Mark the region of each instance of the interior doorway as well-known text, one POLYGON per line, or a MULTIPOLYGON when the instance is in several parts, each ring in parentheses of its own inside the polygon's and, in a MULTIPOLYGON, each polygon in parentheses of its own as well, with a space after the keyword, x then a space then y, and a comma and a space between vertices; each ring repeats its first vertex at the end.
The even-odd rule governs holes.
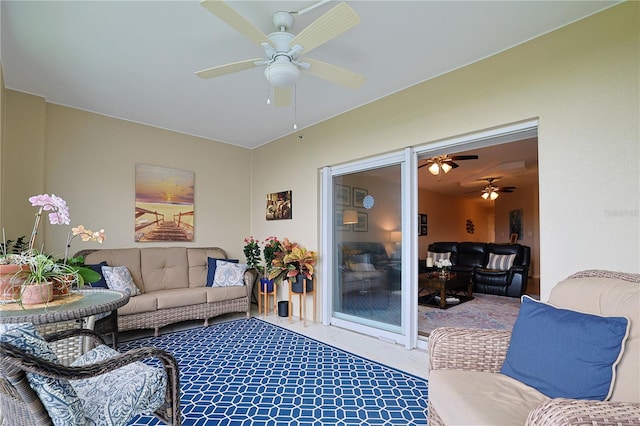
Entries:
POLYGON ((428 217, 427 233, 418 236, 419 265, 426 256, 428 245, 437 242, 484 242, 507 243, 514 242, 531 247, 531 258, 527 294, 539 295, 538 148, 537 127, 510 135, 507 139, 502 135, 466 144, 421 152, 418 157, 418 213, 428 217), (455 166, 439 170, 438 175, 430 169, 433 157, 462 158, 453 162, 455 166), (513 241, 510 217, 515 212, 520 213, 522 227, 515 241, 513 241), (485 190, 490 186, 495 188, 496 195, 489 197, 485 190))

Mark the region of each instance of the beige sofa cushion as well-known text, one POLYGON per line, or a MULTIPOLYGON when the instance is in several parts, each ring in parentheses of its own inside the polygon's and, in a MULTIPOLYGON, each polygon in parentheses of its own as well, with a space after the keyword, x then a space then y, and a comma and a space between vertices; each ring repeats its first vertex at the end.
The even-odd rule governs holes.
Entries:
POLYGON ((145 288, 141 270, 140 253, 140 249, 136 248, 129 248, 125 249, 122 248, 118 249, 101 249, 93 252, 85 256, 85 264, 98 264, 104 261, 110 266, 126 266, 128 269, 132 277, 134 282, 141 292, 145 293, 145 288))
POLYGON ((581 312, 605 316, 626 316, 630 321, 629 335, 626 341, 622 358, 616 369, 616 373, 613 392, 610 401, 640 402, 640 387, 637 382, 640 377, 640 284, 613 278, 597 277, 586 277, 584 278, 573 278, 562 281, 553 288, 549 299, 549 303, 556 306, 581 312), (579 293, 584 297, 574 297, 579 293))
POLYGON ((142 277, 145 284, 145 292, 182 288, 188 288, 188 272, 187 249, 184 247, 152 247, 140 249, 140 256, 142 277))
POLYGON ((158 309, 157 303, 157 299, 155 293, 151 293, 149 294, 143 294, 134 297, 130 297, 127 304, 118 309, 118 315, 127 315, 140 313, 145 312, 152 312, 158 309))
POLYGON ((208 303, 215 302, 226 301, 244 297, 247 297, 247 290, 246 286, 230 286, 228 287, 205 287, 207 297, 206 299, 208 303))
POLYGON ((215 247, 210 248, 187 248, 187 256, 189 267, 189 287, 205 287, 207 279, 208 265, 208 257, 217 258, 227 258, 227 254, 223 249, 215 247))
POLYGON ((435 370, 430 372, 429 381, 429 386, 439 391, 430 394, 429 399, 446 425, 489 425, 493 426, 504 425, 521 425, 525 424, 529 412, 540 403, 549 399, 537 390, 507 376, 497 373, 451 370, 435 370))
POLYGON ((174 289, 157 291, 153 293, 157 298, 158 304, 158 309, 163 309, 187 306, 191 306, 206 303, 207 296, 204 288, 187 288, 185 289, 174 289))

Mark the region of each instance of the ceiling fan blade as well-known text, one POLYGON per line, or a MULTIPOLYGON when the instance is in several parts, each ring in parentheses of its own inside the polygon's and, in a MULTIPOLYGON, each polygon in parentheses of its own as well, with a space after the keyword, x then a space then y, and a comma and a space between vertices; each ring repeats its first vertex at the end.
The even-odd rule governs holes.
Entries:
POLYGON ((255 59, 251 59, 228 64, 215 67, 198 71, 195 73, 200 77, 206 79, 212 78, 241 71, 246 69, 255 68, 257 62, 263 60, 260 58, 255 59))
POLYGON ((291 105, 291 87, 282 87, 272 86, 273 91, 274 95, 274 107, 285 107, 291 105))
POLYGON ((305 55, 312 50, 339 35, 358 24, 360 21, 359 17, 351 7, 345 3, 341 3, 330 10, 316 20, 303 30, 290 41, 290 47, 299 44, 304 48, 305 55))
POLYGON ((307 58, 303 59, 311 66, 304 71, 317 77, 353 89, 357 89, 364 83, 365 77, 362 75, 338 66, 315 60, 307 58))
POLYGON ((451 161, 447 161, 447 165, 448 164, 453 168, 455 169, 456 168, 460 166, 458 164, 451 161))
POLYGON ((450 158, 457 161, 460 160, 474 160, 479 158, 478 155, 460 155, 456 156, 451 156, 450 158))
POLYGON ((517 188, 515 187, 500 187, 499 190, 500 192, 504 192, 508 193, 512 192, 517 188))
POLYGON ((259 29, 224 2, 219 0, 201 0, 200 4, 228 25, 243 35, 259 45, 264 42, 271 43, 267 36, 259 29))

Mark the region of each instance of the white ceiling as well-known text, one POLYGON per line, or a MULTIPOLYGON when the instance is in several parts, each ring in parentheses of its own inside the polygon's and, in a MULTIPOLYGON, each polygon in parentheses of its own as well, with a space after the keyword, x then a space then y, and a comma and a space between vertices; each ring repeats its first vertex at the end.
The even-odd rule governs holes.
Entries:
MULTIPOLYGON (((449 196, 463 197, 483 203, 488 203, 480 197, 482 189, 486 186, 489 178, 494 178, 494 184, 500 187, 516 187, 515 191, 536 185, 538 181, 538 140, 535 136, 512 142, 448 154, 453 155, 477 155, 479 159, 471 160, 454 161, 459 166, 440 176, 434 176, 429 172, 427 167, 418 168, 418 186, 423 189, 449 196)), ((426 163, 423 159, 418 162, 419 166, 426 163)), ((509 197, 510 193, 504 193, 503 197, 509 197)))
MULTIPOLYGON (((408 87, 497 53, 616 4, 606 1, 348 1, 362 20, 359 25, 314 50, 309 57, 334 64, 364 74, 367 80, 359 90, 349 90, 309 75, 302 75, 297 86, 297 107, 278 108, 266 105, 267 86, 261 67, 209 80, 198 79, 194 71, 228 63, 262 56, 262 48, 240 35, 194 1, 20 1, 2 0, 1 57, 6 87, 44 97, 50 102, 250 148, 264 144, 293 132, 294 119, 300 130, 408 87)), ((298 11, 316 2, 312 1, 232 1, 230 5, 265 33, 272 32, 271 13, 279 10, 298 11)), ((292 32, 297 33, 336 4, 332 1, 296 18, 292 32)))

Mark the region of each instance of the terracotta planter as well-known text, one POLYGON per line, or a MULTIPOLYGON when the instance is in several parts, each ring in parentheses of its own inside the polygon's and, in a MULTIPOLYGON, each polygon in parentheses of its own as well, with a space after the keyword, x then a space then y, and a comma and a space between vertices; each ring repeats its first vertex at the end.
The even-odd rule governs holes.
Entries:
POLYGON ((75 277, 72 275, 66 275, 66 276, 54 279, 53 284, 53 295, 58 296, 71 295, 71 290, 72 284, 74 283, 75 277))
POLYGON ((44 282, 46 283, 31 285, 22 285, 20 289, 20 297, 22 305, 28 305, 41 304, 46 303, 54 299, 53 292, 53 282, 44 282))
POLYGON ((10 264, 8 265, 0 265, 0 300, 3 301, 17 300, 20 295, 20 287, 24 279, 22 278, 15 277, 15 275, 19 270, 29 267, 21 265, 10 264))

